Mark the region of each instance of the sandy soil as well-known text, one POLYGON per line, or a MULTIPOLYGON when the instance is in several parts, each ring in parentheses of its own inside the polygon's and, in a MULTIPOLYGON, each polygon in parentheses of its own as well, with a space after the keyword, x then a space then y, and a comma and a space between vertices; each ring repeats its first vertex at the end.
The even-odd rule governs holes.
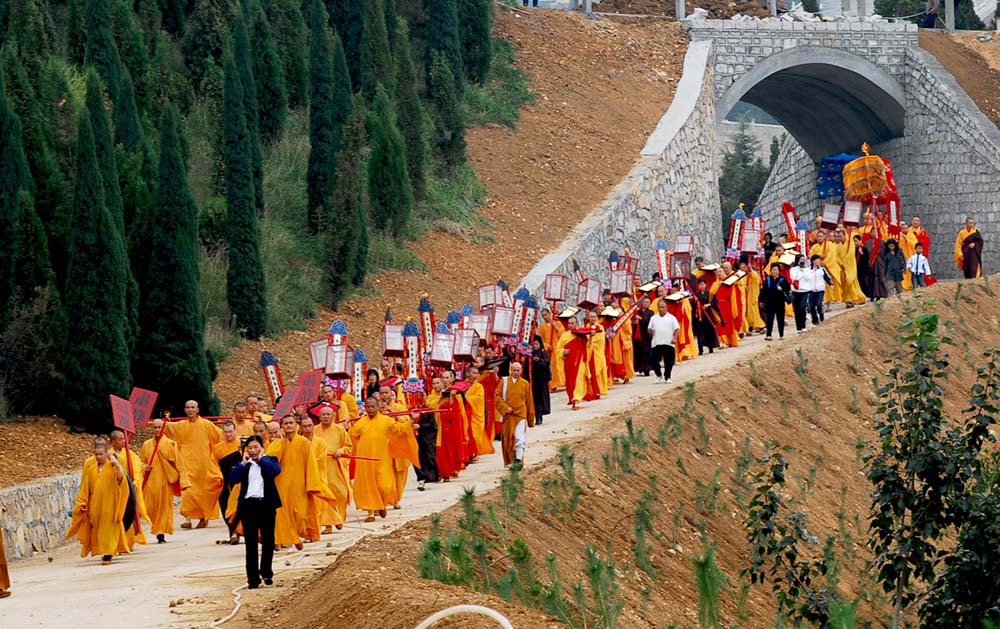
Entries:
POLYGON ((68 432, 64 423, 57 417, 20 417, 10 423, 0 425, 0 451, 3 455, 3 472, 0 476, 0 488, 29 483, 39 479, 79 469, 80 462, 87 456, 92 446, 92 438, 88 435, 68 432))
POLYGON ((918 34, 921 47, 934 55, 937 59, 955 78, 976 104, 993 123, 1000 128, 1000 46, 994 33, 994 40, 990 42, 979 42, 976 38, 979 32, 969 32, 952 34, 921 29, 918 34))
MULTIPOLYGON (((321 626, 334 628, 414 627, 419 619, 445 606, 444 603, 471 599, 468 594, 439 584, 416 581, 413 576, 413 554, 418 552, 426 532, 426 517, 454 505, 465 486, 484 493, 496 487, 503 473, 500 454, 485 457, 460 475, 459 482, 439 483, 420 493, 411 474, 401 510, 390 510, 387 519, 366 525, 363 514, 351 509, 344 530, 307 545, 303 552, 282 552, 275 559, 276 587, 241 592, 241 613, 224 627, 260 626, 260 620, 267 619, 267 627, 321 626), (357 551, 361 553, 323 578, 336 585, 317 585, 307 581, 361 539, 368 540, 357 551), (334 592, 357 592, 364 581, 376 586, 369 597, 360 597, 352 604, 321 605, 315 595, 316 587, 324 589, 324 600, 334 601, 334 592), (405 600, 396 597, 395 604, 378 596, 400 597, 404 592, 391 592, 393 583, 415 583, 414 589, 407 586, 405 600), (419 520, 415 528, 384 538, 409 522, 419 520), (290 617, 286 602, 289 596, 304 596, 291 605, 295 611, 290 617), (371 600, 374 606, 368 613, 361 610, 371 600), (347 587, 345 579, 359 580, 347 587), (390 614, 396 619, 385 624, 390 614)), ((242 548, 214 544, 226 533, 218 520, 204 530, 178 530, 165 545, 138 546, 134 555, 117 558, 111 567, 101 567, 96 558, 81 559, 77 543, 11 565, 14 595, 0 606, 0 628, 71 626, 82 610, 92 609, 96 580, 99 580, 102 600, 117 610, 114 617, 103 617, 105 627, 202 627, 225 616, 234 608, 230 591, 245 584, 242 548), (52 583, 59 583, 60 605, 51 605, 52 583)), ((674 373, 674 385, 654 384, 652 378, 638 378, 627 386, 614 387, 609 395, 573 413, 565 408, 565 394, 554 394, 554 414, 543 425, 530 430, 527 468, 545 468, 562 443, 573 443, 575 448, 593 443, 603 445, 604 439, 587 439, 591 435, 621 432, 624 414, 635 405, 662 409, 666 390, 678 391, 686 382, 697 382, 718 373, 727 373, 741 362, 776 347, 757 335, 736 348, 682 364, 674 373)), ((520 610, 494 602, 524 621, 516 627, 544 626, 537 623, 543 617, 531 610, 520 610)), ((591 473, 597 474, 600 457, 591 458, 591 473)))
MULTIPOLYGON (((675 0, 603 0, 594 6, 594 11, 604 13, 617 13, 643 15, 675 17, 675 0)), ((695 7, 706 9, 709 13, 709 17, 715 19, 726 19, 736 14, 764 17, 769 15, 765 7, 752 0, 741 2, 726 0, 686 0, 686 14, 691 15, 695 7)))

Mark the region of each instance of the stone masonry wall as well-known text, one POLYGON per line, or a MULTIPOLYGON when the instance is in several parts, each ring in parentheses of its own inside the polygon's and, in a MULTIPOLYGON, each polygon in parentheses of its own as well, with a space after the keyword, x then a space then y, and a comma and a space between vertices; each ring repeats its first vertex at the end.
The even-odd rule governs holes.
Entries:
POLYGON ((823 22, 811 23, 770 20, 755 21, 711 20, 700 19, 683 21, 692 42, 712 41, 715 54, 714 71, 716 104, 736 80, 752 67, 769 56, 797 46, 819 46, 838 49, 853 53, 881 67, 900 82, 909 71, 907 50, 918 46, 917 25, 907 22, 894 23, 882 22, 823 22))
POLYGON ((622 251, 627 246, 644 260, 643 275, 650 275, 655 241, 660 233, 669 241, 679 234, 694 235, 696 253, 708 255, 721 250, 722 245, 718 219, 719 198, 717 180, 714 95, 711 60, 711 42, 704 41, 690 44, 685 59, 683 76, 678 85, 673 102, 647 141, 639 160, 628 175, 599 207, 567 237, 559 249, 543 258, 521 282, 530 290, 541 290, 547 273, 562 273, 572 276, 572 259, 576 258, 585 274, 608 281, 607 258, 611 250, 622 251))
POLYGON ((80 480, 79 473, 46 479, 34 484, 0 490, 0 503, 5 511, 2 518, 4 549, 9 560, 29 557, 35 552, 44 552, 62 544, 70 523, 69 513, 74 503, 80 480))

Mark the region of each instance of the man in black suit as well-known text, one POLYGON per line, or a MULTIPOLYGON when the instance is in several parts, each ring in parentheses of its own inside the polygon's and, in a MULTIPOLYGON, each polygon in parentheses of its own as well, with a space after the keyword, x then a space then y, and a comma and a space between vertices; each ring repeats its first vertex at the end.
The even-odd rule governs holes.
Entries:
POLYGON ((231 485, 240 484, 240 491, 236 519, 242 522, 246 548, 246 570, 249 590, 258 588, 261 580, 267 585, 271 585, 273 578, 272 562, 274 549, 275 512, 282 505, 274 480, 281 472, 281 466, 275 458, 264 454, 263 441, 259 435, 253 435, 248 438, 244 448, 242 462, 229 471, 228 480, 231 485), (258 566, 258 534, 260 539, 261 549, 260 562, 258 566))

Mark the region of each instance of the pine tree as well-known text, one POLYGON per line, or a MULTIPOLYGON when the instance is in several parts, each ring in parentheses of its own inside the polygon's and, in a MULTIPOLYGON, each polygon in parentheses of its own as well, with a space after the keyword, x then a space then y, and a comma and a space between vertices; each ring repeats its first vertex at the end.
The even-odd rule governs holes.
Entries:
POLYGON ((374 97, 376 85, 381 83, 390 93, 394 92, 395 77, 393 75, 393 57, 390 49, 384 14, 381 0, 365 0, 360 57, 361 62, 360 77, 361 81, 360 90, 369 104, 374 97))
POLYGON ((11 304, 15 307, 29 304, 34 300, 37 290, 47 287, 56 288, 56 279, 50 260, 45 229, 34 207, 34 203, 28 191, 23 188, 18 195, 13 237, 11 246, 13 274, 13 299, 11 304))
POLYGON ((464 4, 460 19, 460 28, 462 55, 465 77, 470 81, 481 84, 486 80, 492 60, 492 42, 491 38, 492 22, 492 0, 467 0, 464 4))
POLYGON ((261 140, 266 144, 270 144, 279 137, 286 119, 288 104, 283 67, 277 51, 266 15, 257 1, 250 2, 251 41, 253 56, 253 73, 256 83, 260 133, 261 140))
POLYGON ((185 10, 185 0, 158 0, 159 5, 162 17, 162 28, 180 41, 184 34, 186 17, 185 10))
POLYGON ((361 55, 364 5, 368 0, 326 0, 326 6, 331 26, 341 39, 344 49, 351 80, 351 85, 359 89, 361 85, 361 55))
POLYGON ((426 68, 432 68, 435 53, 442 54, 447 62, 454 78, 455 89, 460 96, 464 91, 462 80, 464 74, 462 58, 461 40, 457 12, 456 0, 425 0, 427 16, 424 47, 426 68))
POLYGON ((86 57, 87 45, 87 12, 88 0, 68 0, 66 28, 66 52, 68 60, 75 65, 83 65, 86 57))
POLYGON ((133 98, 138 104, 138 109, 147 110, 149 103, 149 57, 147 49, 147 45, 130 0, 109 0, 113 3, 110 8, 111 12, 113 35, 119 52, 123 73, 127 72, 131 78, 134 91, 133 98))
POLYGON ((355 267, 352 282, 354 286, 359 287, 363 285, 368 270, 369 242, 369 220, 368 211, 363 201, 357 206, 358 215, 357 222, 358 226, 357 245, 357 251, 355 257, 355 267))
POLYGON ((52 43, 45 27, 45 18, 47 7, 39 5, 39 0, 21 0, 16 3, 18 10, 11 13, 7 32, 10 40, 15 41, 23 62, 35 73, 39 70, 40 63, 52 52, 52 43))
POLYGON ((370 212, 375 225, 399 241, 406 235, 412 211, 413 197, 406 162, 405 145, 396 123, 392 103, 383 87, 378 85, 372 109, 368 114, 366 126, 372 142, 367 171, 370 212))
POLYGON ((453 168, 465 161, 465 122, 455 76, 442 53, 435 51, 428 76, 427 87, 428 98, 432 107, 432 118, 434 122, 436 150, 448 166, 453 168))
POLYGON ((146 244, 157 254, 150 258, 140 316, 142 340, 139 346, 135 374, 136 384, 158 390, 158 402, 176 413, 182 411, 185 400, 196 399, 208 409, 219 406, 213 397, 203 337, 204 323, 199 294, 199 269, 198 210, 187 186, 187 171, 181 152, 177 116, 171 104, 164 109, 161 124, 158 193, 146 244))
POLYGON ((256 339, 265 334, 267 322, 265 281, 259 242, 259 230, 254 199, 251 140, 247 129, 244 108, 245 100, 238 70, 233 59, 227 57, 224 70, 225 80, 223 105, 224 161, 226 191, 228 244, 227 297, 233 324, 249 338, 256 339))
POLYGON ((70 242, 65 301, 72 306, 74 314, 63 352, 64 383, 62 401, 68 420, 76 426, 85 426, 91 433, 109 429, 109 393, 127 397, 130 389, 129 353, 126 338, 125 302, 127 261, 117 227, 105 205, 103 179, 96 155, 89 113, 84 111, 79 116, 73 217, 70 242))
MULTIPOLYGON (((18 195, 23 191, 30 193, 34 188, 28 163, 22 145, 21 123, 16 114, 11 110, 1 85, 0 88, 0 163, 3 167, 0 171, 0 242, 9 243, 13 241, 18 211, 18 195)), ((12 256, 4 255, 0 257, 0 330, 4 327, 9 317, 12 296, 14 292, 14 270, 12 256)))
POLYGON ((278 53, 283 65, 283 74, 289 108, 296 109, 307 106, 308 90, 308 29, 302 13, 299 0, 268 0, 265 5, 267 16, 278 53))
POLYGON ((112 24, 109 7, 109 0, 87 0, 86 24, 87 28, 86 64, 94 67, 103 83, 107 88, 113 103, 118 101, 118 91, 121 83, 122 67, 120 55, 112 34, 112 24))
POLYGON ((738 132, 734 135, 730 146, 724 150, 719 185, 721 208, 721 224, 724 241, 728 233, 731 216, 741 202, 748 207, 754 207, 770 173, 770 168, 764 164, 759 155, 761 147, 761 141, 748 132, 748 124, 741 120, 738 132))
POLYGON ((321 0, 313 0, 311 10, 310 59, 310 88, 309 121, 310 149, 307 170, 307 221, 310 233, 319 233, 329 195, 332 191, 336 165, 337 135, 334 123, 335 106, 334 101, 335 78, 333 73, 330 35, 328 31, 326 12, 321 0))
POLYGON ((194 4, 195 10, 186 18, 184 26, 184 37, 182 47, 184 59, 193 85, 201 92, 210 59, 217 65, 221 67, 226 38, 230 26, 236 18, 238 3, 228 0, 199 0, 194 4))
POLYGON ((358 273, 359 236, 366 220, 363 198, 364 173, 363 166, 363 152, 365 145, 365 116, 361 99, 356 102, 343 130, 342 145, 338 155, 336 184, 323 225, 324 235, 324 270, 330 307, 336 308, 354 283, 358 273))
POLYGON ((406 20, 399 16, 396 23, 394 41, 397 73, 395 101, 400 130, 405 142, 408 169, 412 188, 416 197, 421 197, 425 182, 425 165, 428 149, 426 134, 427 119, 423 104, 418 93, 418 85, 411 52, 409 36, 406 20))
POLYGON ((254 202, 258 216, 263 216, 264 209, 263 170, 259 137, 259 111, 256 82, 253 74, 251 58, 252 54, 244 17, 241 13, 237 17, 234 29, 234 59, 238 73, 243 96, 243 110, 246 121, 250 150, 253 181, 254 202))

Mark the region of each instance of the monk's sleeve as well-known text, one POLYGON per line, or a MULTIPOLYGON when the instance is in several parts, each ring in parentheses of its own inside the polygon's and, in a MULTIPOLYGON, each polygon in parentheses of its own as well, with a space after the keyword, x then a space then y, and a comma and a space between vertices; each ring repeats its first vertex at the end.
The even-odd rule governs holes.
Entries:
POLYGON ((502 383, 496 387, 494 395, 494 403, 498 416, 501 417, 505 416, 510 410, 510 408, 503 396, 503 388, 502 383))
POLYGON ((533 399, 532 387, 529 385, 524 387, 526 393, 527 417, 528 425, 532 427, 535 425, 535 411, 533 399))
POLYGON ((336 450, 336 452, 343 456, 350 456, 352 451, 352 438, 350 434, 345 430, 343 437, 343 441, 341 447, 336 450))
POLYGON ((963 258, 964 256, 962 248, 965 231, 961 230, 956 239, 954 250, 954 256, 958 269, 963 269, 963 258))

